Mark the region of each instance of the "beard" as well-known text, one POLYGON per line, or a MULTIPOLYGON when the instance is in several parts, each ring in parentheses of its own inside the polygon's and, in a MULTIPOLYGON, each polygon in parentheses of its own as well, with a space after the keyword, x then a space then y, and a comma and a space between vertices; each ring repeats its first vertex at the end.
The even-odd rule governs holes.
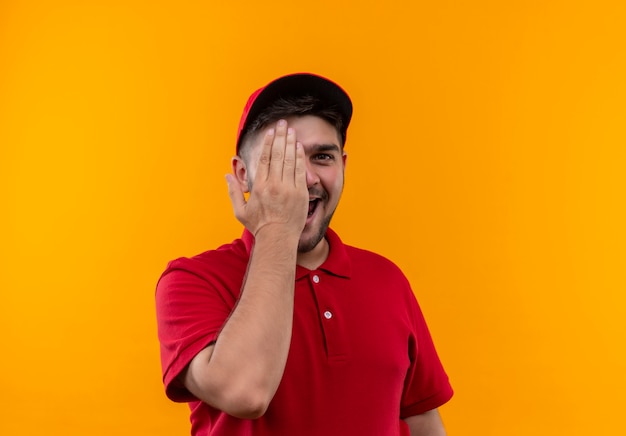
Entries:
POLYGON ((318 228, 316 233, 312 236, 306 240, 301 239, 298 244, 298 253, 306 253, 314 249, 324 237, 334 213, 334 211, 328 215, 329 216, 324 217, 318 228))

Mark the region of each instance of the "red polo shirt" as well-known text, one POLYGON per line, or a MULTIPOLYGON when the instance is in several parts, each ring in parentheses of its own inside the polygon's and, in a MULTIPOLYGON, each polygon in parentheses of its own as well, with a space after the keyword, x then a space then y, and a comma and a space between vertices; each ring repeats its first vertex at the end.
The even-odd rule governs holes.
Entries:
POLYGON ((329 258, 316 271, 297 266, 293 330, 290 350, 283 378, 265 416, 255 420, 245 420, 232 417, 198 400, 175 379, 197 353, 216 340, 239 295, 253 243, 253 236, 245 230, 241 239, 191 258, 183 258, 171 261, 158 283, 156 295, 157 316, 164 384, 169 399, 190 402, 193 435, 257 435, 394 436, 408 433, 401 419, 428 411, 447 402, 452 397, 452 390, 435 350, 427 326, 408 282, 397 266, 379 255, 343 244, 331 229, 326 236, 330 246, 329 258))

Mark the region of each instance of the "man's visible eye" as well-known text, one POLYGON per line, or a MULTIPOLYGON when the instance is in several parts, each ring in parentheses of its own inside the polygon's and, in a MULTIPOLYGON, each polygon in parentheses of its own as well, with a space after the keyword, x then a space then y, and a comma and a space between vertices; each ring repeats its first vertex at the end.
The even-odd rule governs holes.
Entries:
POLYGON ((334 160, 334 156, 330 154, 324 153, 319 153, 315 155, 314 154, 313 159, 321 161, 329 161, 334 160))

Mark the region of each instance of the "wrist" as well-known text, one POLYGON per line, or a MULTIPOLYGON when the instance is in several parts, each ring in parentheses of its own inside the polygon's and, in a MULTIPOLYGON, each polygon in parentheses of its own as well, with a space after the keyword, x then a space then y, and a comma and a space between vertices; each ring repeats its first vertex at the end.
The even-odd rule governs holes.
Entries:
POLYGON ((260 240, 271 242, 280 242, 289 245, 298 243, 301 235, 301 230, 297 232, 286 228, 286 226, 278 223, 269 223, 261 226, 253 233, 256 242, 260 240))
POLYGON ((286 232, 283 226, 266 225, 257 230, 254 241, 253 252, 266 262, 273 264, 288 265, 293 264, 295 266, 299 241, 299 235, 286 232))

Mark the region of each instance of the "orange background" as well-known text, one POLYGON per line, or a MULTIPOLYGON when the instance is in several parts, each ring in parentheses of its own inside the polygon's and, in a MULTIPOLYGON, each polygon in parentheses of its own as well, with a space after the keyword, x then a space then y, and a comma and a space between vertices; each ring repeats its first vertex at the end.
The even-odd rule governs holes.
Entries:
POLYGON ((170 258, 198 253, 239 236, 240 227, 232 215, 223 175, 228 171, 239 114, 250 91, 279 75, 296 71, 313 71, 337 79, 352 95, 356 111, 347 144, 348 160, 346 189, 333 225, 346 242, 383 253, 401 266, 413 284, 457 393, 441 411, 450 435, 555 435, 624 434, 623 399, 626 388, 626 206, 626 9, 624 1, 398 1, 328 0, 314 2, 4 1, 0 5, 0 87, 1 285, 0 435, 188 435, 187 407, 166 401, 161 384, 153 298, 155 282, 170 258))

